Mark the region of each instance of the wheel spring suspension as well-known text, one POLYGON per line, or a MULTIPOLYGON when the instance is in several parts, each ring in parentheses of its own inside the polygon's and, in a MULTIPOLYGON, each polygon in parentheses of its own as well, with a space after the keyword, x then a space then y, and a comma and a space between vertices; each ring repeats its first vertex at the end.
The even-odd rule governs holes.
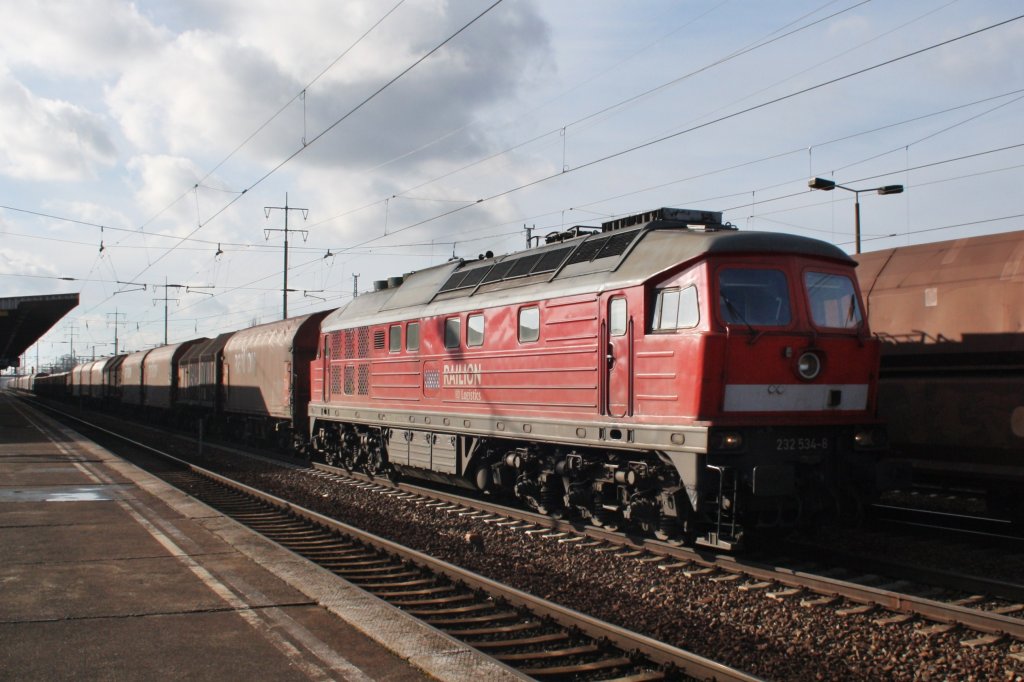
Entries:
POLYGON ((683 529, 682 525, 677 517, 661 514, 659 520, 656 536, 660 539, 664 539, 679 536, 683 529))
POLYGON ((542 506, 549 510, 560 509, 564 499, 562 492, 558 486, 552 484, 551 477, 545 477, 541 484, 538 494, 538 500, 542 506))

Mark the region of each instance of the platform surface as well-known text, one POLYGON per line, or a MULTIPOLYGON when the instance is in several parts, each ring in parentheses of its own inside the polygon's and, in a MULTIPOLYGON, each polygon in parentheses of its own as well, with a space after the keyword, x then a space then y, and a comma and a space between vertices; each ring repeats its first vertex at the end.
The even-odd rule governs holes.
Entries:
POLYGON ((383 680, 398 682, 418 680, 521 679, 517 674, 257 535, 52 420, 11 395, 0 393, 0 643, 0 679, 56 679, 383 680))

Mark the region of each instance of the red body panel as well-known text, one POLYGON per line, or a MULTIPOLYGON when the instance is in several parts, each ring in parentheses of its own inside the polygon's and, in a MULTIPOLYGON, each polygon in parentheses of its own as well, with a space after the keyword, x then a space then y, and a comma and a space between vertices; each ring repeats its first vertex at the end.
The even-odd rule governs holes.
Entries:
MULTIPOLYGON (((549 314, 547 332, 538 341, 520 346, 516 338, 518 306, 485 310, 485 346, 449 352, 443 341, 445 319, 456 316, 426 318, 420 321, 420 349, 416 352, 392 352, 378 343, 345 342, 345 334, 358 337, 361 331, 347 330, 326 335, 326 343, 342 357, 319 358, 312 364, 312 396, 325 396, 329 404, 360 406, 369 400, 384 409, 425 409, 484 415, 523 415, 572 418, 595 415, 599 404, 598 303, 594 296, 542 302, 542 314, 549 314), (325 365, 329 379, 324 391, 325 365), (353 390, 346 395, 346 385, 353 390)), ((373 340, 388 332, 387 324, 371 328, 366 336, 373 340)), ((459 315, 464 330, 467 314, 459 315)))
MULTIPOLYGON (((315 403, 386 410, 424 410, 461 415, 497 415, 506 417, 591 420, 598 416, 612 422, 676 425, 793 424, 849 424, 873 421, 879 343, 868 336, 866 325, 858 329, 815 329, 803 304, 802 270, 811 266, 852 277, 852 268, 788 258, 779 260, 792 284, 793 317, 787 327, 751 330, 741 325, 725 325, 716 315, 705 263, 658 283, 661 287, 693 284, 700 287, 700 323, 694 328, 663 333, 648 331, 651 301, 643 286, 595 296, 556 297, 543 301, 402 321, 403 343, 401 351, 390 351, 389 324, 327 333, 321 339, 321 348, 328 348, 332 357, 317 357, 312 366, 311 388, 315 403), (749 396, 742 410, 730 409, 726 395, 728 386, 743 386, 746 395, 761 387, 783 394, 815 388, 814 395, 784 409, 768 404, 761 410, 751 408, 749 396), (470 315, 484 315, 486 335, 482 347, 444 348, 445 319, 458 318, 463 333, 470 315), (517 311, 537 304, 543 323, 539 340, 521 344, 517 338, 517 311), (801 353, 812 349, 824 359, 821 373, 813 381, 801 381, 794 366, 801 353), (612 298, 624 298, 628 314, 627 333, 616 337, 608 332, 609 304, 612 298), (405 322, 420 323, 420 348, 412 353, 404 349, 405 322), (835 406, 815 402, 828 399, 828 391, 839 391, 835 406)), ((746 260, 733 257, 728 265, 743 266, 746 260)))

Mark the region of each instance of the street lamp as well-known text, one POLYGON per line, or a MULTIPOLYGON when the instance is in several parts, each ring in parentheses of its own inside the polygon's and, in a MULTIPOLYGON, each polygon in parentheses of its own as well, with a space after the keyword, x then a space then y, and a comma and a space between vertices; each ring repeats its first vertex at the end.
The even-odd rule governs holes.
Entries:
POLYGON ((880 195, 897 194, 904 192, 904 186, 899 184, 859 190, 839 185, 833 180, 817 177, 808 181, 809 189, 828 191, 838 188, 853 192, 855 195, 855 254, 861 254, 861 246, 860 211, 859 194, 862 192, 876 192, 880 195))

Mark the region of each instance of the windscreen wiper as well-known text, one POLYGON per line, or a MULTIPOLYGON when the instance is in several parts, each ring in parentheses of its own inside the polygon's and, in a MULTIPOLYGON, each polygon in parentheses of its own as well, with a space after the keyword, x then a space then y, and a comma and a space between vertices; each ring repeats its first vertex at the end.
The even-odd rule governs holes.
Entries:
POLYGON ((746 326, 751 335, 749 342, 749 345, 753 345, 760 336, 762 332, 755 329, 746 319, 744 315, 740 312, 729 298, 724 294, 720 294, 722 300, 731 314, 746 326))

